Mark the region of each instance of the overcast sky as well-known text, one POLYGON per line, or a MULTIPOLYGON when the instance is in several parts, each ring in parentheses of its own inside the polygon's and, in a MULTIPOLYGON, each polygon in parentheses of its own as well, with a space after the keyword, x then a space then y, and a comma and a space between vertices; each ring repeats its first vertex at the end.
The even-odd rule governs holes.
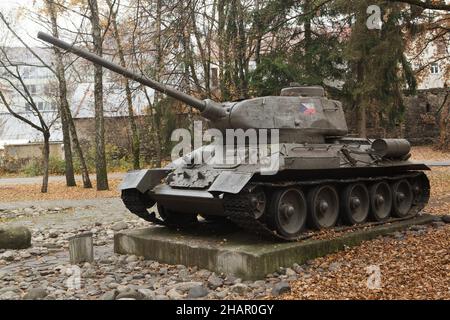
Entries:
POLYGON ((33 1, 34 0, 2 0, 0 3, 0 8, 11 8, 16 7, 22 5, 32 5, 33 1))
MULTIPOLYGON (((36 33, 43 28, 29 19, 24 15, 20 20, 15 22, 15 29, 25 41, 33 46, 36 45, 40 45, 40 42, 36 40, 36 33)), ((14 21, 11 16, 12 15, 14 16, 17 10, 22 7, 27 9, 31 11, 35 8, 42 3, 42 0, 0 0, 0 10, 5 16, 9 21, 14 21), (36 5, 32 4, 36 3, 36 5)), ((8 41, 8 45, 15 46, 22 46, 19 42, 14 39, 10 39, 10 41, 8 41)), ((2 22, 0 22, 0 36, 3 37, 4 35, 4 29, 6 28, 2 22)), ((0 44, 4 44, 4 38, 0 40, 0 44)))

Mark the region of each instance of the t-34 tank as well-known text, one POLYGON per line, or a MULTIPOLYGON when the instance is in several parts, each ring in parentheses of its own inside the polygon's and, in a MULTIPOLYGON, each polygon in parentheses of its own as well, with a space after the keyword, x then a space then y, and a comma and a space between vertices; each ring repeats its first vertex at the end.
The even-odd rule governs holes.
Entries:
MULTIPOLYGON (((410 143, 403 139, 364 139, 348 137, 346 123, 340 101, 326 99, 323 88, 294 86, 282 90, 280 96, 259 97, 242 101, 219 103, 209 100, 203 101, 134 73, 104 59, 45 34, 39 33, 39 38, 140 83, 181 101, 200 112, 203 117, 209 121, 209 126, 223 131, 227 129, 256 129, 279 130, 279 141, 272 139, 265 144, 277 152, 272 154, 279 166, 278 170, 269 174, 263 172, 261 162, 252 165, 241 160, 231 164, 194 163, 192 154, 175 161, 164 168, 133 171, 127 173, 120 187, 124 204, 131 212, 148 221, 178 228, 196 223, 199 215, 207 219, 230 219, 239 226, 252 232, 288 240, 297 240, 307 228, 312 229, 332 228, 337 224, 362 224, 369 220, 380 222, 389 221, 393 218, 407 219, 417 214, 428 202, 430 190, 429 182, 422 170, 430 170, 426 165, 409 161, 410 143), (159 216, 147 210, 157 205, 159 216)), ((192 153, 204 152, 206 147, 192 153)))

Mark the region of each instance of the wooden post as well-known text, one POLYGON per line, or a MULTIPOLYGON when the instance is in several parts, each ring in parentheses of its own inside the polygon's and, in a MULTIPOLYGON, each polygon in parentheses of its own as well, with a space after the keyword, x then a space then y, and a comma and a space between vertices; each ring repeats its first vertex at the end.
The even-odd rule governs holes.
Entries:
POLYGON ((93 240, 92 233, 88 232, 90 233, 85 233, 78 235, 69 238, 69 246, 70 260, 71 264, 76 264, 84 262, 91 262, 94 260, 93 245, 93 240))

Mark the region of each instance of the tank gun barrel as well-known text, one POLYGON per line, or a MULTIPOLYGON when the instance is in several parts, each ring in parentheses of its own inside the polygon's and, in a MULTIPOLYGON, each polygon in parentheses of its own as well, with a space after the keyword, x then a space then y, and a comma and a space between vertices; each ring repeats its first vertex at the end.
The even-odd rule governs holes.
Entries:
POLYGON ((224 115, 224 110, 217 104, 212 101, 204 101, 184 93, 143 76, 133 72, 119 65, 105 59, 97 55, 80 48, 75 47, 68 43, 57 38, 42 32, 38 32, 38 38, 55 46, 68 51, 74 54, 84 58, 89 61, 102 66, 108 69, 156 90, 176 99, 181 101, 203 113, 203 112, 208 111, 207 113, 211 118, 215 116, 218 117, 224 115))

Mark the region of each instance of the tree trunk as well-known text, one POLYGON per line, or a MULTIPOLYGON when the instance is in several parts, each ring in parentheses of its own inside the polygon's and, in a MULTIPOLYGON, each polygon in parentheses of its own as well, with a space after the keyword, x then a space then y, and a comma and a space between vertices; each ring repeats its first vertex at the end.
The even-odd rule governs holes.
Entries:
MULTIPOLYGON (((128 120, 132 135, 132 140, 131 147, 133 158, 133 169, 140 169, 140 141, 139 134, 134 116, 131 91, 128 79, 124 77, 124 81, 126 96, 128 111, 128 120)), ((118 28, 117 21, 117 11, 112 10, 111 16, 112 20, 113 32, 117 45, 117 50, 121 66, 125 68, 126 66, 122 44, 118 28)), ((111 6, 110 0, 107 0, 108 6, 112 7, 111 6)))
MULTIPOLYGON (((366 111, 367 113, 366 106, 367 100, 363 95, 359 93, 356 98, 356 104, 358 108, 359 112, 358 127, 359 136, 362 138, 367 138, 367 122, 366 111)), ((357 83, 360 84, 363 82, 364 76, 364 72, 363 61, 359 60, 356 65, 357 83)))
POLYGON ((70 113, 69 112, 68 122, 72 140, 72 144, 75 151, 80 162, 80 168, 82 177, 83 185, 84 188, 92 188, 92 183, 91 183, 89 175, 88 170, 82 150, 78 139, 76 130, 73 119, 70 113))
POLYGON ((44 140, 44 144, 42 152, 42 157, 43 157, 42 161, 43 169, 43 178, 41 190, 42 193, 47 193, 48 189, 49 169, 49 160, 50 148, 49 144, 50 134, 47 130, 43 132, 44 140))
POLYGON ((232 78, 231 71, 232 67, 232 63, 230 55, 230 38, 228 34, 229 30, 229 25, 227 25, 227 16, 230 15, 229 10, 230 5, 227 0, 219 0, 218 5, 218 18, 219 58, 220 80, 220 88, 223 101, 229 101, 233 99, 231 90, 232 78))
POLYGON ((245 30, 245 25, 243 7, 241 1, 237 1, 238 15, 238 20, 237 24, 238 30, 238 51, 237 49, 238 57, 238 67, 239 81, 240 85, 239 88, 240 94, 240 98, 248 98, 248 83, 247 79, 248 69, 248 65, 246 57, 247 41, 245 30))
POLYGON ((261 48, 263 32, 263 27, 261 19, 261 5, 260 0, 256 0, 255 3, 257 15, 255 21, 255 23, 257 27, 257 35, 255 41, 256 41, 255 48, 255 62, 257 66, 260 64, 261 60, 261 48))
MULTIPOLYGON (((157 0, 157 4, 155 22, 155 40, 154 38, 156 49, 156 70, 155 75, 156 81, 161 82, 161 76, 163 65, 162 66, 163 53, 161 39, 162 9, 162 0, 157 0)), ((155 90, 154 102, 155 112, 159 113, 156 120, 152 108, 152 121, 154 136, 156 140, 157 148, 157 167, 161 166, 162 160, 162 153, 163 143, 161 139, 161 125, 162 117, 160 109, 159 103, 161 99, 161 93, 155 90)), ((146 90, 145 91, 146 97, 149 102, 149 106, 151 107, 150 100, 146 90)))
POLYGON ((450 101, 448 101, 448 98, 449 94, 447 93, 442 106, 442 110, 440 115, 439 128, 440 135, 439 138, 439 149, 443 150, 447 150, 450 146, 450 139, 448 131, 448 126, 450 115, 450 101))
MULTIPOLYGON (((71 187, 76 186, 76 183, 74 173, 73 163, 72 150, 69 129, 68 130, 67 116, 66 111, 62 104, 63 104, 63 94, 61 86, 61 82, 59 82, 59 109, 62 129, 63 137, 64 152, 65 162, 65 170, 66 186, 71 187)), ((59 76, 56 77, 59 78, 59 76)))
POLYGON ((310 12, 311 10, 311 5, 310 0, 305 0, 303 7, 304 13, 308 13, 304 17, 304 42, 305 56, 304 54, 305 62, 305 71, 309 78, 314 74, 312 56, 311 48, 312 42, 311 18, 310 12))
POLYGON ((151 128, 152 136, 154 143, 155 141, 156 157, 156 161, 155 166, 157 167, 161 167, 162 161, 162 148, 161 143, 160 132, 157 125, 155 120, 155 116, 153 112, 153 107, 149 96, 145 87, 143 90, 147 100, 149 108, 147 114, 147 119, 149 120, 148 122, 151 128))
MULTIPOLYGON (((68 136, 70 136, 71 141, 68 145, 73 148, 80 162, 83 185, 84 188, 92 188, 92 186, 83 154, 78 139, 77 134, 71 113, 67 97, 67 88, 63 58, 60 50, 55 45, 54 49, 56 60, 56 71, 58 80, 60 97, 59 95, 61 112, 64 112, 66 126, 63 122, 63 130, 68 131, 68 136)), ((57 16, 53 1, 47 0, 46 3, 51 20, 53 37, 54 36, 58 38, 59 36, 57 21, 57 16)), ((70 158, 72 163, 72 152, 70 158)))
MULTIPOLYGON (((95 64, 94 83, 95 116, 95 122, 96 130, 95 134, 96 150, 96 168, 97 190, 108 190, 107 168, 106 163, 105 149, 104 128, 103 103, 103 79, 102 66, 95 64)), ((92 28, 92 35, 94 46, 94 51, 98 56, 102 56, 102 39, 100 21, 97 0, 89 0, 89 5, 91 14, 90 17, 92 28)))
POLYGON ((134 116, 132 101, 132 96, 131 91, 128 80, 125 80, 125 85, 126 95, 128 107, 128 121, 131 129, 132 135, 132 141, 131 146, 133 157, 133 169, 140 169, 140 139, 139 134, 134 116))
MULTIPOLYGON (((64 147, 65 165, 66 186, 76 186, 76 181, 75 181, 73 164, 72 151, 68 121, 68 117, 67 113, 69 109, 67 99, 67 88, 65 80, 65 72, 60 49, 53 45, 56 61, 56 75, 58 80, 59 98, 59 109, 61 121, 64 147)), ((58 32, 56 14, 52 0, 47 0, 46 3, 52 26, 52 30, 53 36, 57 38, 59 37, 58 32)))
POLYGON ((360 112, 359 119, 359 125, 358 123, 359 131, 359 136, 362 138, 367 138, 367 132, 366 121, 367 123, 366 114, 366 106, 364 100, 359 106, 359 114, 360 112))

